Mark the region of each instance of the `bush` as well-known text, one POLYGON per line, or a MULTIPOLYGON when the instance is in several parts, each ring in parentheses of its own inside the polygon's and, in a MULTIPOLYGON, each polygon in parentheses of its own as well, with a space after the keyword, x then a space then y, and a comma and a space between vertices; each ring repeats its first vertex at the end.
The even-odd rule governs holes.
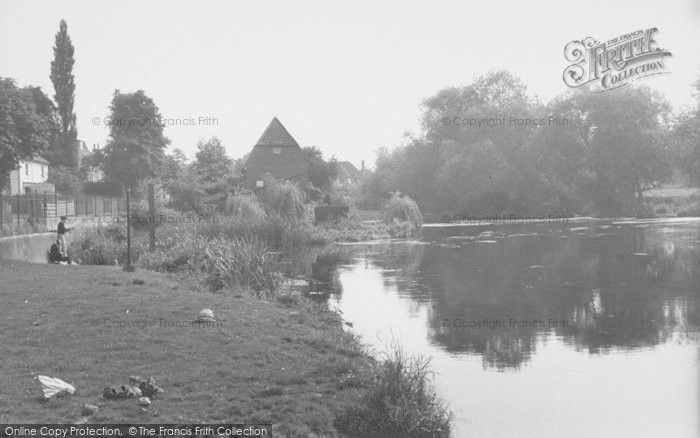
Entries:
MULTIPOLYGON (((109 227, 87 228, 81 228, 73 232, 68 239, 68 253, 74 260, 80 264, 89 265, 104 265, 125 264, 127 259, 127 247, 124 227, 114 226, 109 227)), ((142 240, 132 239, 132 260, 137 260, 140 253, 144 251, 146 243, 142 240)))
POLYGON ((281 282, 281 278, 264 259, 268 248, 257 238, 248 236, 229 239, 218 237, 211 240, 199 235, 181 235, 179 239, 167 241, 170 245, 160 245, 154 253, 144 253, 141 257, 141 265, 147 269, 172 272, 177 271, 203 274, 205 283, 215 290, 227 287, 240 287, 254 291, 260 297, 271 295, 277 290, 281 282))
POLYGON ((304 189, 304 192, 307 198, 312 201, 320 201, 323 197, 324 191, 316 187, 310 182, 309 182, 304 189))
POLYGON ((130 212, 129 217, 133 230, 138 231, 144 231, 150 229, 151 222, 154 222, 156 227, 167 222, 168 221, 181 216, 184 214, 158 204, 155 205, 155 216, 151 218, 147 201, 141 200, 130 205, 130 212))
POLYGON ((381 216, 384 223, 390 226, 390 231, 395 229, 400 235, 391 234, 397 237, 406 237, 416 234, 420 234, 423 221, 420 210, 415 202, 408 196, 402 195, 396 191, 389 200, 383 205, 381 216), (408 223, 408 226, 401 224, 408 223), (402 236, 407 233, 409 236, 402 236))
POLYGON ((265 182, 266 188, 264 196, 268 211, 275 214, 288 221, 297 221, 304 218, 304 195, 295 185, 288 181, 281 182, 273 180, 275 178, 268 177, 265 182))
POLYGON ((444 403, 436 394, 429 381, 429 360, 421 356, 409 357, 399 346, 394 346, 386 360, 379 365, 378 374, 373 383, 368 387, 358 407, 351 409, 338 419, 337 426, 342 429, 365 436, 433 438, 450 436, 452 414, 444 403))
POLYGON ((248 222, 261 222, 265 220, 265 212, 262 207, 252 195, 236 194, 238 195, 230 195, 227 199, 225 205, 225 211, 227 215, 230 215, 248 222))

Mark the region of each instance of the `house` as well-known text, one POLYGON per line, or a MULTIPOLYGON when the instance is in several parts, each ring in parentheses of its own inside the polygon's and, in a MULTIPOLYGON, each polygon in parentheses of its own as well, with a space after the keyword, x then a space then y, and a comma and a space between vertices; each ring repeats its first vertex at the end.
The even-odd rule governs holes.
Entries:
MULTIPOLYGON (((78 160, 80 166, 84 165, 83 159, 93 156, 96 152, 100 150, 100 145, 96 143, 93 143, 91 151, 83 140, 78 140, 78 160)), ((84 169, 86 172, 86 180, 90 182, 98 182, 103 180, 104 175, 101 169, 97 166, 85 166, 84 169)))
POLYGON ((251 190, 258 190, 264 187, 264 177, 267 173, 279 180, 289 180, 305 187, 308 181, 308 164, 299 145, 275 116, 252 150, 245 164, 244 171, 244 185, 251 190))
POLYGON ((351 162, 347 161, 338 161, 337 164, 337 170, 336 181, 342 183, 353 184, 359 182, 360 178, 362 174, 351 162))
POLYGON ((17 169, 11 171, 9 177, 9 183, 3 192, 4 195, 9 195, 14 196, 20 194, 42 193, 46 192, 53 193, 55 190, 55 186, 47 182, 48 176, 49 162, 41 157, 37 156, 28 160, 20 161, 17 169))

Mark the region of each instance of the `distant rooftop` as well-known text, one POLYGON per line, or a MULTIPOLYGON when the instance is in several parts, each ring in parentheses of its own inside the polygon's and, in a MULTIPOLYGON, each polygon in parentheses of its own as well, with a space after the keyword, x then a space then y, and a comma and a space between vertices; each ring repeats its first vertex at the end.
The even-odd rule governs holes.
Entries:
POLYGON ((346 179, 350 178, 353 179, 357 179, 361 177, 361 172, 349 161, 338 161, 337 164, 337 177, 341 179, 346 179))
POLYGON ((37 155, 37 156, 32 157, 31 159, 21 160, 19 161, 30 162, 45 164, 50 164, 49 162, 40 156, 37 155))
POLYGON ((299 146, 298 144, 276 117, 274 117, 256 144, 256 146, 299 146))

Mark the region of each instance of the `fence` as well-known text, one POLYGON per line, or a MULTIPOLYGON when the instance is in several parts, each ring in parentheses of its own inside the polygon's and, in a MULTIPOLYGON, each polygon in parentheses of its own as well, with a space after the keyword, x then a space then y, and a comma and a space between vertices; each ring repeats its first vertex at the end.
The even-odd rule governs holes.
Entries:
POLYGON ((106 216, 114 216, 126 213, 125 198, 96 195, 66 195, 55 193, 34 194, 7 196, 0 195, 0 235, 3 229, 11 229, 15 227, 19 230, 24 225, 39 225, 48 226, 55 223, 60 216, 74 217, 83 217, 99 215, 106 216))

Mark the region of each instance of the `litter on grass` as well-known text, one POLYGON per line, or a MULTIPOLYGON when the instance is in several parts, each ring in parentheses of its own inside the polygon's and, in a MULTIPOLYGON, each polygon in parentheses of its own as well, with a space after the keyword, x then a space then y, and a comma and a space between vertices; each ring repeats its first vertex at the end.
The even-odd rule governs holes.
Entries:
POLYGON ((214 322, 216 321, 214 317, 213 311, 210 309, 204 309, 200 311, 198 316, 196 322, 214 322))
POLYGON ((49 399, 55 395, 65 392, 71 394, 75 394, 75 387, 68 383, 60 379, 41 375, 37 376, 42 387, 43 394, 45 399, 49 399))

